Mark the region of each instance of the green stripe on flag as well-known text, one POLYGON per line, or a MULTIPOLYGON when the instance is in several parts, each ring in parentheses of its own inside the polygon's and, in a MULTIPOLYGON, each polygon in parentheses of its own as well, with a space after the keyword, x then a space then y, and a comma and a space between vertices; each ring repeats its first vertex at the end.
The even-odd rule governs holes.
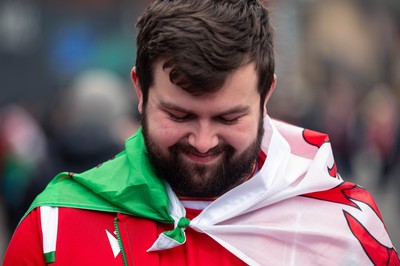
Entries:
POLYGON ((183 244, 186 240, 185 234, 183 229, 187 227, 190 223, 190 220, 185 217, 181 217, 178 223, 177 227, 172 230, 164 232, 162 233, 165 235, 181 244, 183 244))
POLYGON ((54 263, 56 260, 56 253, 55 251, 51 251, 51 252, 44 253, 45 260, 47 264, 52 263, 54 263))
POLYGON ((173 223, 174 221, 169 212, 169 199, 163 183, 155 174, 147 157, 147 153, 141 128, 136 133, 125 142, 125 150, 120 153, 114 158, 100 165, 82 173, 61 173, 54 178, 47 187, 35 200, 25 215, 38 206, 50 206, 67 207, 112 212, 118 212, 165 223, 173 223))

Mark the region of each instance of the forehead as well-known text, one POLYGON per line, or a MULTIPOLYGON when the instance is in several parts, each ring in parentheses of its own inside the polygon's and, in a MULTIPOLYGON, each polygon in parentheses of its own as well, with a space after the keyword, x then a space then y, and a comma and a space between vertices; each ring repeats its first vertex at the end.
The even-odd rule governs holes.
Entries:
POLYGON ((207 103, 207 107, 213 104, 231 105, 235 103, 246 104, 258 104, 260 95, 257 89, 258 79, 255 63, 250 63, 237 69, 228 75, 222 87, 218 91, 199 95, 192 94, 179 87, 170 81, 169 77, 170 69, 163 67, 164 63, 163 61, 159 61, 154 66, 154 81, 149 91, 149 96, 153 96, 157 99, 165 102, 193 105, 194 102, 201 102, 201 104, 207 103))

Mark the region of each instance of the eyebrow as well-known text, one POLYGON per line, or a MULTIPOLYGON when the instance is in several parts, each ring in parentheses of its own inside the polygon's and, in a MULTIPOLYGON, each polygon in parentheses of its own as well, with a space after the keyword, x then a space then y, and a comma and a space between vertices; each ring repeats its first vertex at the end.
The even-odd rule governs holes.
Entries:
MULTIPOLYGON (((162 100, 159 104, 160 107, 164 109, 171 109, 179 112, 191 114, 193 111, 174 104, 163 101, 162 100)), ((248 106, 235 106, 216 115, 217 116, 222 116, 237 113, 247 113, 250 111, 250 107, 248 106)))

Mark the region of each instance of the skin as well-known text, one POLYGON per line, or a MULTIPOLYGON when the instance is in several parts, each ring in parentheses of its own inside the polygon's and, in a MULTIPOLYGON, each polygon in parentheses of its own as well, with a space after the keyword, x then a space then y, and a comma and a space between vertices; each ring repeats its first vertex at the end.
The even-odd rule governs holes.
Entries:
MULTIPOLYGON (((261 111, 259 106, 260 96, 257 90, 257 84, 258 78, 254 63, 250 63, 236 70, 229 75, 221 89, 214 93, 199 95, 192 95, 169 81, 169 70, 162 67, 164 62, 160 60, 154 65, 154 82, 150 89, 146 106, 143 105, 142 91, 136 76, 136 69, 132 69, 132 76, 139 101, 138 110, 142 115, 145 107, 146 121, 149 135, 154 143, 163 155, 168 155, 170 147, 182 141, 192 148, 186 152, 180 152, 179 159, 189 166, 202 165, 207 169, 205 173, 209 172, 225 158, 223 152, 214 152, 217 146, 230 145, 234 150, 234 158, 245 152, 256 140, 260 118, 267 114, 266 106, 270 96, 276 84, 276 76, 261 111)), ((208 178, 216 178, 212 175, 204 174, 193 175, 192 180, 199 183, 208 178)), ((247 178, 243 178, 240 183, 247 178)))

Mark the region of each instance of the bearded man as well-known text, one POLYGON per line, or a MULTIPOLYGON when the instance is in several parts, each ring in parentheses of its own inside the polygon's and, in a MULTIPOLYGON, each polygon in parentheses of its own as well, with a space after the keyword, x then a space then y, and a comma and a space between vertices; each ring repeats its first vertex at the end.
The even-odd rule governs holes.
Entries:
POLYGON ((273 33, 268 9, 255 0, 155 0, 138 20, 137 53, 136 65, 132 71, 132 78, 139 101, 138 108, 142 116, 142 128, 126 141, 125 150, 101 165, 82 173, 62 173, 56 176, 43 193, 38 196, 15 232, 5 258, 4 265, 148 265, 399 265, 399 258, 390 240, 377 207, 369 193, 359 186, 343 181, 337 172, 328 136, 271 119, 268 115, 267 105, 277 80, 274 68, 273 33))

